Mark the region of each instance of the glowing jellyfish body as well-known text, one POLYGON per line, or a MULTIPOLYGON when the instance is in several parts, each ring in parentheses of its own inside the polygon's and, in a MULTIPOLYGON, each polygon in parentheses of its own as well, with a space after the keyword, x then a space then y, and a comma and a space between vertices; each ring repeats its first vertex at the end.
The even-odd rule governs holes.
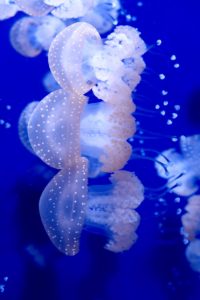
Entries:
POLYGON ((200 272, 200 241, 199 237, 200 231, 200 195, 195 195, 191 197, 190 197, 186 206, 185 209, 187 213, 182 216, 182 222, 185 236, 190 242, 186 249, 186 256, 191 266, 194 271, 200 272))
POLYGON ((158 163, 155 164, 157 171, 159 176, 168 180, 167 185, 173 192, 179 195, 184 196, 189 196, 196 192, 199 188, 197 181, 200 177, 200 168, 199 166, 200 156, 199 152, 200 148, 200 136, 198 135, 188 137, 182 136, 180 138, 180 143, 181 153, 177 153, 175 149, 171 149, 164 151, 161 155, 157 157, 157 161, 165 165, 165 169, 158 163))
POLYGON ((10 34, 10 40, 12 45, 14 49, 22 55, 30 57, 34 57, 40 54, 42 50, 48 50, 51 43, 56 34, 64 28, 65 24, 60 20, 52 16, 46 16, 42 17, 24 17, 15 22, 11 29, 10 34))
POLYGON ((12 0, 11 1, 5 0, 0 0, 0 20, 4 20, 14 16, 19 10, 19 8, 15 3, 14 4, 12 0))

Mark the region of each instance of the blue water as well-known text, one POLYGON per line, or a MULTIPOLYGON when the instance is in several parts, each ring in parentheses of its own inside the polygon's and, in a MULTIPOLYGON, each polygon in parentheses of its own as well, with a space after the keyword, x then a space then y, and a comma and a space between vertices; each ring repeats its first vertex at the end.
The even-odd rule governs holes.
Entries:
MULTIPOLYGON (((41 161, 29 153, 22 145, 18 137, 18 118, 25 105, 32 101, 42 99, 47 93, 42 84, 42 79, 47 70, 47 61, 45 52, 33 59, 22 57, 11 47, 9 40, 9 28, 22 15, 18 14, 16 17, 0 23, 0 119, 5 121, 0 127, 1 142, 0 151, 0 293, 1 299, 20 300, 45 299, 52 300, 115 300, 144 300, 148 299, 161 300, 173 299, 192 300, 200 299, 199 274, 191 270, 184 253, 185 247, 180 231, 181 223, 180 219, 187 199, 179 199, 173 194, 164 195, 165 202, 160 202, 156 199, 146 199, 138 210, 141 216, 141 223, 137 232, 139 237, 136 244, 128 251, 116 255, 103 249, 104 241, 102 237, 84 231, 81 240, 81 251, 76 257, 67 257, 57 251, 49 240, 41 224, 38 209, 38 200, 42 191, 54 172, 46 167, 41 161)), ((196 1, 162 0, 142 0, 143 6, 137 5, 137 1, 126 1, 121 2, 124 7, 136 20, 128 24, 138 27, 149 49, 144 58, 147 65, 142 81, 135 94, 135 102, 141 107, 156 112, 155 105, 159 104, 161 108, 153 117, 138 116, 142 128, 163 135, 162 139, 146 140, 144 146, 160 151, 173 147, 178 147, 178 143, 171 141, 166 135, 174 136, 198 134, 200 129, 200 114, 197 113, 200 107, 200 98, 192 96, 194 91, 200 90, 199 65, 200 44, 198 38, 200 4, 196 1), (172 125, 166 125, 176 105, 180 105, 181 109, 172 125), (158 74, 165 74, 166 80, 160 80, 158 74), (172 55, 176 55, 176 61, 171 60, 172 55), (165 117, 159 113, 165 109, 165 117), (157 46, 158 39, 162 41, 161 45, 157 46), (162 95, 162 91, 168 91, 167 95, 162 95), (164 105, 165 100, 168 104, 164 105)), ((132 160, 126 168, 135 171, 146 186, 158 187, 161 183, 150 162, 132 160)), ((132 143, 142 146, 140 139, 132 143)), ((121 17, 121 24, 126 21, 121 17)))

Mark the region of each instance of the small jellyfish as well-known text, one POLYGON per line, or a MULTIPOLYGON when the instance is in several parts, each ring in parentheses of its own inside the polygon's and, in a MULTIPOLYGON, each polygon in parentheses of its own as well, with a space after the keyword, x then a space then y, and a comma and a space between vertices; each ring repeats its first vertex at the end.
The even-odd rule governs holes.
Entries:
POLYGON ((51 43, 56 34, 62 30, 66 25, 60 20, 52 16, 45 16, 43 17, 24 17, 16 21, 12 27, 10 31, 10 40, 13 47, 19 53, 24 56, 30 57, 34 57, 40 54, 42 50, 48 50, 51 43))
POLYGON ((15 14, 19 11, 19 7, 11 0, 0 0, 0 20, 4 20, 12 17, 16 15, 15 14))
POLYGON ((105 185, 89 186, 88 191, 88 201, 85 220, 85 229, 103 234, 109 239, 105 247, 106 249, 115 252, 121 252, 130 248, 136 240, 137 236, 135 232, 139 224, 140 218, 139 214, 134 210, 140 205, 144 198, 144 190, 143 186, 137 177, 133 173, 126 171, 118 171, 113 174, 110 177, 111 184, 105 185))
POLYGON ((199 188, 198 181, 200 178, 200 168, 199 166, 200 156, 199 152, 200 148, 200 135, 195 135, 193 136, 187 136, 189 137, 181 136, 180 139, 180 148, 181 152, 179 154, 175 149, 171 149, 163 151, 161 155, 157 157, 155 165, 157 172, 159 176, 168 180, 167 185, 171 191, 181 196, 189 196, 195 193, 199 188), (165 169, 162 168, 161 164, 165 164, 165 169))
POLYGON ((43 0, 15 0, 16 3, 20 9, 21 10, 25 13, 31 16, 43 16, 48 14, 53 8, 53 7, 46 4, 45 4, 43 0))

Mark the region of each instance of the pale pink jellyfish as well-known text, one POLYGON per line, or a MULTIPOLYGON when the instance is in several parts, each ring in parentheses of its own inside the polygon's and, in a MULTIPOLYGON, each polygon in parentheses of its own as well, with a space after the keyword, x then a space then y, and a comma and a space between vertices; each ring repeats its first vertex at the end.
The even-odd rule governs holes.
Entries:
POLYGON ((0 20, 4 20, 12 17, 16 15, 15 14, 19 11, 19 7, 11 0, 0 0, 0 20))
POLYGON ((14 49, 22 55, 30 57, 34 57, 40 54, 42 50, 48 50, 51 43, 56 34, 62 30, 66 25, 60 20, 52 16, 45 16, 43 17, 24 17, 15 22, 11 29, 10 34, 10 40, 12 45, 14 49))
MULTIPOLYGON (((48 165, 59 170, 56 176, 52 179, 43 192, 39 204, 41 218, 44 226, 52 242, 59 250, 68 255, 74 255, 78 252, 80 235, 84 225, 91 228, 100 227, 109 238, 106 248, 117 253, 130 248, 136 238, 135 231, 139 222, 139 216, 134 209, 143 201, 143 187, 139 180, 130 172, 118 170, 124 166, 131 154, 131 148, 127 139, 134 134, 135 122, 132 113, 134 109, 131 99, 131 88, 123 79, 121 75, 125 73, 126 69, 121 58, 137 53, 124 48, 124 56, 120 52, 120 58, 116 56, 116 60, 119 64, 119 74, 116 72, 116 81, 125 86, 127 99, 123 100, 121 90, 117 88, 119 95, 115 92, 115 99, 111 96, 104 100, 104 96, 98 103, 87 103, 88 98, 84 94, 92 89, 100 81, 95 72, 102 71, 93 66, 91 58, 99 52, 105 51, 107 56, 107 49, 95 28, 87 23, 75 23, 62 31, 52 43, 49 52, 49 67, 62 89, 55 90, 34 106, 26 108, 21 118, 22 128, 27 124, 28 140, 34 153, 48 165), (113 184, 104 186, 94 186, 87 192, 87 178, 98 176, 100 172, 114 172, 110 179, 113 184)), ((113 64, 111 69, 105 69, 105 76, 114 78, 116 70, 113 64)), ((134 43, 127 44, 127 46, 134 47, 134 43)))
POLYGON ((157 157, 155 165, 159 176, 163 178, 167 179, 167 187, 173 192, 181 196, 189 196, 195 193, 199 189, 198 182, 200 178, 200 168, 199 164, 200 156, 200 135, 188 136, 190 137, 180 136, 180 148, 181 152, 179 154, 175 149, 171 149, 163 151, 160 156, 157 157), (162 167, 162 164, 165 165, 165 168, 162 167))
POLYGON ((182 216, 183 232, 185 237, 189 242, 189 244, 186 249, 186 256, 193 270, 200 272, 200 195, 195 195, 191 197, 190 197, 186 206, 185 209, 187 213, 182 216))

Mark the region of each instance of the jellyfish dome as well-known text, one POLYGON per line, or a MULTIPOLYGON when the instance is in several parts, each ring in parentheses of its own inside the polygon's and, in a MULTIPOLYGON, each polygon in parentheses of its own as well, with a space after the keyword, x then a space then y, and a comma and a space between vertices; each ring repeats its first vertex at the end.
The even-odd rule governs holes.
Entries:
POLYGON ((188 136, 190 137, 180 136, 180 148, 181 152, 179 154, 175 149, 171 149, 164 151, 157 157, 155 165, 159 176, 163 178, 167 179, 167 185, 170 190, 175 193, 181 196, 189 196, 195 193, 199 188, 198 181, 200 178, 200 169, 199 165, 200 157, 199 153, 200 147, 200 135, 188 136), (165 165, 165 168, 162 167, 162 164, 165 165))

